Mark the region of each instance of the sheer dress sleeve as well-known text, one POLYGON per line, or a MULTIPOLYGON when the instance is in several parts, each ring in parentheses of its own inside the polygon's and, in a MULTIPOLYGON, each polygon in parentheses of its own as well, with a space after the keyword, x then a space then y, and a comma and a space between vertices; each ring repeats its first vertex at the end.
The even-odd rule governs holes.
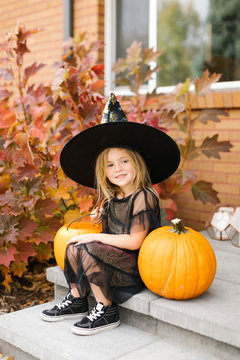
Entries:
POLYGON ((143 189, 135 195, 132 204, 132 214, 130 218, 129 227, 129 233, 135 233, 144 231, 148 230, 148 233, 160 226, 160 213, 159 204, 158 200, 156 196, 153 192, 149 190, 143 189))
POLYGON ((109 233, 108 224, 108 214, 107 209, 107 205, 106 201, 103 205, 102 210, 102 220, 101 218, 102 224, 102 233, 109 233))

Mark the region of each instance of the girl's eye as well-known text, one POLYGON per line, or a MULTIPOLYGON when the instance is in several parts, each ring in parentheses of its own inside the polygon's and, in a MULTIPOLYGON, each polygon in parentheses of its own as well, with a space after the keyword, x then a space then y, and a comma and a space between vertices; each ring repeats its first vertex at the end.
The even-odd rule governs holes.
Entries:
POLYGON ((107 164, 107 167, 112 167, 114 165, 110 163, 111 164, 107 164))
POLYGON ((130 160, 127 159, 123 160, 123 163, 128 163, 128 161, 130 160))

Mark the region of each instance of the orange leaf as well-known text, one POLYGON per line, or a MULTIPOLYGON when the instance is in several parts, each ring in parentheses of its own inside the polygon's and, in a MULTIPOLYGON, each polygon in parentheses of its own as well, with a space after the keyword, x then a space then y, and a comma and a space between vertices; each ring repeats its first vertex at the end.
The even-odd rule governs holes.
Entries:
POLYGON ((211 88, 211 85, 219 80, 221 76, 221 74, 218 74, 214 73, 211 75, 209 75, 209 71, 207 70, 205 70, 201 79, 198 77, 196 77, 195 84, 195 88, 197 95, 204 95, 206 92, 211 91, 210 86, 211 88))
POLYGON ((95 91, 99 90, 99 89, 104 87, 104 80, 98 80, 94 82, 91 86, 92 91, 95 91))

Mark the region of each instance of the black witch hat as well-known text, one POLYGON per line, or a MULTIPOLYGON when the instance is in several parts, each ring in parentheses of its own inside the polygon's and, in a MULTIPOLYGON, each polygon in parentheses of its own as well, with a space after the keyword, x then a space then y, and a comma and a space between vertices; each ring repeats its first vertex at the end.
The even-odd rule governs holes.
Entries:
POLYGON ((148 168, 152 184, 155 184, 167 178, 175 172, 178 167, 180 160, 180 153, 177 145, 172 138, 163 132, 150 126, 140 123, 128 122, 126 116, 121 107, 119 102, 112 92, 103 112, 101 124, 87 129, 78 134, 69 141, 64 147, 61 153, 60 158, 61 167, 67 176, 79 184, 94 188, 96 186, 95 181, 95 165, 98 155, 105 149, 111 147, 119 147, 126 148, 137 151, 144 159, 148 168))

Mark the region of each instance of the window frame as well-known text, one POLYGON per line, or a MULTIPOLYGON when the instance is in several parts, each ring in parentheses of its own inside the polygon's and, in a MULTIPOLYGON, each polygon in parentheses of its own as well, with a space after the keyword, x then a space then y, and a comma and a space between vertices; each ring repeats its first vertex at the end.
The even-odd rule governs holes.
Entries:
MULTIPOLYGON (((112 90, 117 95, 132 95, 131 91, 126 87, 115 87, 114 84, 115 79, 115 75, 112 69, 113 64, 116 60, 116 0, 105 0, 105 17, 104 22, 105 44, 104 48, 105 70, 105 88, 104 92, 107 97, 112 90)), ((148 46, 156 51, 157 47, 157 34, 156 30, 157 26, 157 0, 149 0, 149 27, 148 46)), ((233 91, 240 90, 240 80, 233 81, 219 82, 212 84, 211 89, 219 92, 224 91, 233 91)), ((152 91, 156 87, 157 79, 157 74, 154 74, 152 79, 148 81, 148 85, 142 87, 140 91, 141 94, 145 94, 152 91)), ((172 92, 176 85, 157 87, 157 93, 168 93, 172 92)), ((153 62, 152 66, 156 65, 153 62)))

